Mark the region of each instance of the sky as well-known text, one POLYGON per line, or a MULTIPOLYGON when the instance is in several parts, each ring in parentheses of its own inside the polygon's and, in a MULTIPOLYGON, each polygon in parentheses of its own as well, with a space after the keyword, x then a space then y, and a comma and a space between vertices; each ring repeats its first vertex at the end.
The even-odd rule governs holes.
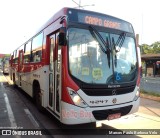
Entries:
POLYGON ((32 36, 52 15, 64 7, 78 7, 77 3, 81 4, 85 10, 89 10, 98 12, 103 13, 117 17, 132 23, 136 34, 139 34, 139 44, 151 44, 155 42, 160 41, 160 20, 159 15, 160 11, 159 4, 159 0, 1 0, 0 3, 0 53, 9 54, 32 36))

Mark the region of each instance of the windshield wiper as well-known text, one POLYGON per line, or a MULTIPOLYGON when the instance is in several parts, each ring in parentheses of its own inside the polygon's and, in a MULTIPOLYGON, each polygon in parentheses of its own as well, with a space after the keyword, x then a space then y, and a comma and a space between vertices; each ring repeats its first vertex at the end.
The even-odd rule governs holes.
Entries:
POLYGON ((117 54, 118 51, 119 53, 124 42, 126 35, 126 33, 122 32, 124 33, 121 33, 115 45, 114 44, 114 48, 117 54))
POLYGON ((98 31, 92 26, 89 26, 89 30, 91 34, 94 38, 95 39, 95 41, 96 39, 99 44, 100 49, 107 55, 108 63, 109 69, 110 67, 110 54, 111 50, 109 48, 109 43, 107 40, 107 44, 105 41, 98 31))
POLYGON ((112 38, 112 43, 114 50, 113 56, 115 56, 115 61, 114 59, 115 67, 117 67, 117 57, 116 52, 117 54, 116 50, 116 46, 113 36, 112 38))
POLYGON ((116 43, 115 42, 113 36, 112 39, 112 43, 115 53, 114 51, 115 61, 114 60, 115 63, 115 67, 117 67, 117 57, 116 53, 119 52, 120 52, 120 51, 125 39, 126 33, 122 33, 119 37, 116 43))

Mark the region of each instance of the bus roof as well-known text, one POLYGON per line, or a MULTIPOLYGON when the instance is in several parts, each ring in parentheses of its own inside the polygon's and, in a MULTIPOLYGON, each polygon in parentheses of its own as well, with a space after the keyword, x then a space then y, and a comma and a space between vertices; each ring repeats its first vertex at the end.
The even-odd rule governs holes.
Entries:
POLYGON ((117 29, 128 32, 134 33, 132 25, 128 22, 119 18, 105 14, 97 12, 85 10, 80 9, 76 9, 72 8, 64 7, 50 18, 41 28, 38 32, 42 31, 44 29, 54 22, 60 18, 64 16, 67 16, 67 19, 71 22, 76 22, 89 24, 94 25, 101 26, 109 28, 117 29))

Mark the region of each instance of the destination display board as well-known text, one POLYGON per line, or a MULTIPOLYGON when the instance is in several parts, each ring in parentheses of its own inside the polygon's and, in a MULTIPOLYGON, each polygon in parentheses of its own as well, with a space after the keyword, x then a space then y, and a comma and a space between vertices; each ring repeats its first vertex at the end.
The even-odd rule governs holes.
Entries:
POLYGON ((73 9, 69 9, 68 12, 68 20, 71 22, 77 22, 87 24, 109 28, 120 30, 127 32, 133 33, 134 32, 133 29, 132 25, 128 22, 125 21, 118 18, 117 18, 107 15, 94 12, 87 11, 83 10, 73 9))

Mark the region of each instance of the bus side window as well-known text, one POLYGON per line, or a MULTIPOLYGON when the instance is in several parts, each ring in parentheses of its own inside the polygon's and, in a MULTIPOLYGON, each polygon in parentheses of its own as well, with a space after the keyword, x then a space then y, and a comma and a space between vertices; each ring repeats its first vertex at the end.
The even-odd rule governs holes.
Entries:
POLYGON ((24 59, 24 63, 29 63, 30 62, 31 50, 31 41, 29 41, 25 46, 24 59))
POLYGON ((32 54, 31 58, 31 62, 40 62, 41 61, 42 53, 42 48, 43 36, 43 32, 41 33, 34 38, 33 37, 32 46, 32 53, 31 56, 32 54))
POLYGON ((38 51, 32 51, 32 59, 33 57, 32 61, 35 62, 40 62, 41 61, 41 57, 42 51, 40 50, 38 51))

